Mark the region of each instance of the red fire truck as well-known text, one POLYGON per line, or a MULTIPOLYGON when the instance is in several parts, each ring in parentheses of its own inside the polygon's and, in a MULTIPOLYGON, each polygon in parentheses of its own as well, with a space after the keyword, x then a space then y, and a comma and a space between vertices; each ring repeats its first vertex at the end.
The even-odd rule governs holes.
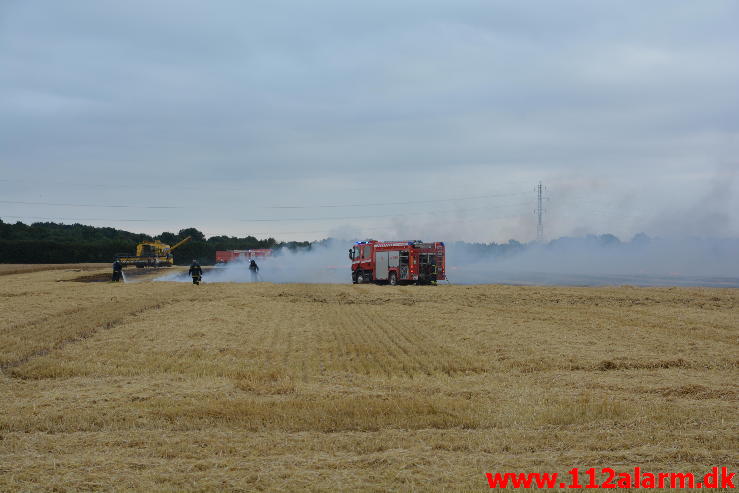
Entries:
POLYGON ((248 260, 258 258, 270 257, 272 254, 272 249, 252 249, 248 250, 236 250, 216 251, 216 263, 218 264, 231 262, 241 260, 248 260))
POLYGON ((352 261, 352 277, 353 283, 387 283, 392 285, 413 283, 420 284, 433 284, 440 280, 445 280, 445 247, 443 242, 401 241, 382 242, 374 240, 369 240, 360 242, 356 242, 353 248, 349 250, 349 257, 352 261))

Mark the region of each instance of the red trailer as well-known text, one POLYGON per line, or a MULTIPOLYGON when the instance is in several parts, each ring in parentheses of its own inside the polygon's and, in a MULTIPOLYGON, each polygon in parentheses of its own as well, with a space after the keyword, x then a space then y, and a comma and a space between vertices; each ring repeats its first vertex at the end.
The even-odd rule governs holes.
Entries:
POLYGON ((248 260, 256 258, 262 258, 272 256, 272 249, 251 249, 249 250, 236 250, 216 251, 216 264, 225 263, 242 260, 248 260))
POLYGON ((440 280, 445 280, 445 247, 443 242, 402 241, 384 242, 373 240, 356 242, 353 248, 349 250, 349 256, 352 261, 352 283, 385 283, 393 285, 400 284, 434 284, 440 280))

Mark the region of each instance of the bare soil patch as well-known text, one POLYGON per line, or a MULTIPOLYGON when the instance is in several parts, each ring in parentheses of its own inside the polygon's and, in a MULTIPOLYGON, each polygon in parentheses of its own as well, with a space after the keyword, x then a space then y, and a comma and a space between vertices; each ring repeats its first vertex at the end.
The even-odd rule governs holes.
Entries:
POLYGON ((55 270, 77 270, 82 271, 97 270, 109 267, 110 264, 104 263, 84 263, 80 264, 0 264, 0 276, 55 270))
MULTIPOLYGON (((127 281, 132 281, 149 280, 170 272, 176 272, 179 268, 143 268, 141 269, 135 268, 124 269, 124 274, 127 281)), ((92 274, 88 274, 68 279, 62 279, 62 281, 81 282, 85 283, 94 282, 112 282, 112 270, 110 269, 105 272, 99 272, 92 274)))

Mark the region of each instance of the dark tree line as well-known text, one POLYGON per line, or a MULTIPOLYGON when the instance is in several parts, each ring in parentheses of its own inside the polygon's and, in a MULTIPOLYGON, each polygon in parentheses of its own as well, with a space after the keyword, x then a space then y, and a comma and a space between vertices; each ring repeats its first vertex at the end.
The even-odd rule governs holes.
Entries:
POLYGON ((154 237, 106 227, 96 227, 77 224, 67 225, 50 222, 36 223, 29 225, 19 222, 12 224, 3 222, 0 218, 0 263, 55 263, 110 262, 118 255, 134 255, 138 242, 158 240, 171 246, 190 235, 193 239, 173 252, 175 263, 181 265, 189 264, 194 258, 205 264, 214 263, 216 250, 267 248, 303 248, 309 246, 309 242, 278 243, 273 237, 261 240, 253 236, 240 237, 218 236, 206 238, 204 234, 195 228, 182 229, 178 233, 164 232, 154 237))
MULTIPOLYGON (((203 264, 215 263, 215 251, 220 250, 267 248, 307 249, 329 244, 331 240, 327 239, 313 244, 306 242, 277 242, 274 238, 258 239, 253 236, 238 237, 228 236, 215 236, 207 238, 202 232, 194 228, 181 229, 178 233, 164 232, 154 237, 106 227, 96 227, 77 224, 68 225, 48 222, 27 225, 20 222, 13 224, 0 222, 0 263, 53 263, 112 262, 117 255, 134 255, 138 242, 158 240, 171 246, 190 235, 193 239, 173 252, 175 263, 179 265, 188 265, 194 258, 203 264)), ((450 243, 446 245, 470 259, 516 255, 530 248, 545 248, 551 250, 579 247, 597 247, 608 248, 622 246, 638 247, 652 241, 641 232, 626 244, 611 234, 591 235, 576 238, 562 237, 543 245, 521 243, 515 240, 504 243, 472 243, 460 242, 450 243)))

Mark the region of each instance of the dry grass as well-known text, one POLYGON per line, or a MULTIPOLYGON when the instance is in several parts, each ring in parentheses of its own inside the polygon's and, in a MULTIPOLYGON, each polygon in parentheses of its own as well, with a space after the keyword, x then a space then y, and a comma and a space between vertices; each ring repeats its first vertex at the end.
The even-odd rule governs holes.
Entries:
POLYGON ((244 284, 200 285, 141 282, 133 284, 56 282, 81 275, 70 271, 47 271, 4 277, 0 290, 0 309, 5 315, 0 334, 0 490, 275 490, 302 488, 313 490, 476 490, 486 488, 485 471, 566 471, 575 466, 612 466, 621 471, 639 464, 644 470, 705 472, 712 464, 737 468, 739 291, 730 289, 552 288, 498 286, 402 287, 244 284))

